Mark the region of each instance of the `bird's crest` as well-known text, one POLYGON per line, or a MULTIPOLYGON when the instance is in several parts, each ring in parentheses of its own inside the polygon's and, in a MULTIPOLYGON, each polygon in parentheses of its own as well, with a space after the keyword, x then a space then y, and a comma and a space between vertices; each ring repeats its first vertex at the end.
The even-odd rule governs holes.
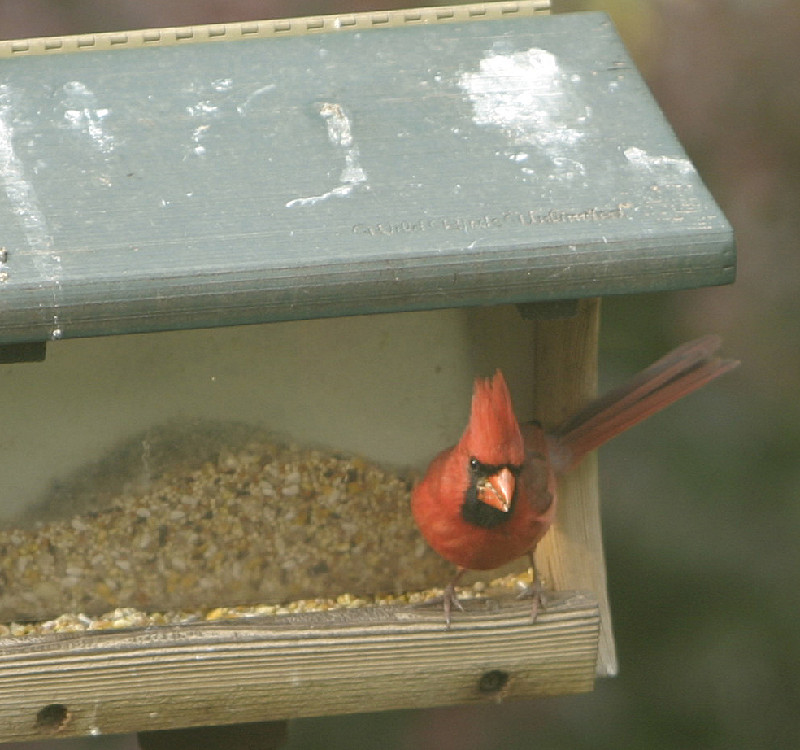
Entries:
POLYGON ((524 458, 524 443, 514 411, 509 391, 502 373, 498 370, 492 378, 476 378, 474 387, 470 420, 459 444, 470 454, 486 465, 522 465, 524 458))

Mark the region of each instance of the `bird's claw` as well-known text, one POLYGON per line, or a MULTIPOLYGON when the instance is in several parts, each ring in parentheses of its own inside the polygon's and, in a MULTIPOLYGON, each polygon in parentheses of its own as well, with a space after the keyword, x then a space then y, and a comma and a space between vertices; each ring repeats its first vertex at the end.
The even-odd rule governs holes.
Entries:
POLYGON ((451 583, 446 586, 442 594, 425 600, 416 606, 428 608, 434 606, 442 606, 445 617, 446 630, 450 630, 451 620, 451 613, 454 608, 463 612, 464 608, 456 594, 455 585, 451 583))
POLYGON ((443 603, 445 618, 445 629, 450 631, 451 619, 451 611, 453 606, 463 612, 464 608, 456 595, 455 586, 452 582, 446 586, 443 596, 443 603))
POLYGON ((517 600, 528 598, 532 598, 531 620, 531 624, 535 623, 539 613, 540 609, 545 609, 547 606, 547 597, 541 584, 537 578, 529 585, 524 588, 517 596, 517 600))

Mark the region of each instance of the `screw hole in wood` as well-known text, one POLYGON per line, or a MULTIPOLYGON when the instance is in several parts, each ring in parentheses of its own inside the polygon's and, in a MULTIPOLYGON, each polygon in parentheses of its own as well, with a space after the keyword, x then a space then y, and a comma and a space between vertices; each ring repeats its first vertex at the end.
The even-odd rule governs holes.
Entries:
POLYGON ((71 717, 71 713, 66 705, 58 703, 45 705, 37 714, 36 719, 36 726, 41 729, 55 731, 60 731, 68 724, 71 717))
POLYGON ((478 683, 479 692, 486 694, 491 694, 499 692, 507 685, 509 678, 509 674, 501 670, 491 670, 482 675, 478 683))

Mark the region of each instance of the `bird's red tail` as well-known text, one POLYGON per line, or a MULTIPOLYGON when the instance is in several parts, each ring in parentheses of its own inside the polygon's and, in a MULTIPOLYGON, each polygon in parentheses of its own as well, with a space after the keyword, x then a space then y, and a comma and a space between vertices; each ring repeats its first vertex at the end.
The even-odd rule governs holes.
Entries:
POLYGON ((682 345, 664 356, 624 385, 591 402, 552 433, 552 458, 556 472, 560 474, 575 466, 587 454, 626 430, 739 365, 737 360, 723 360, 715 355, 722 341, 717 335, 708 335, 682 345))

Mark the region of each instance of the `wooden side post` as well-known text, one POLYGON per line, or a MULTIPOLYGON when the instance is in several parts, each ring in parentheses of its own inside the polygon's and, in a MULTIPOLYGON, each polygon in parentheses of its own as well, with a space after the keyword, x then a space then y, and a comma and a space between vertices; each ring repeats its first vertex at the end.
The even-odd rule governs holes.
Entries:
MULTIPOLYGON (((601 626, 597 668, 598 677, 616 675, 617 665, 606 586, 606 573, 601 533, 596 455, 592 454, 562 480, 559 489, 560 503, 556 522, 537 549, 537 569, 547 585, 559 590, 588 590, 596 593, 601 613, 601 626)), ((596 394, 600 299, 584 299, 578 304, 577 314, 571 317, 550 319, 542 318, 534 322, 535 371, 534 394, 537 418, 547 427, 555 427, 596 394)))

